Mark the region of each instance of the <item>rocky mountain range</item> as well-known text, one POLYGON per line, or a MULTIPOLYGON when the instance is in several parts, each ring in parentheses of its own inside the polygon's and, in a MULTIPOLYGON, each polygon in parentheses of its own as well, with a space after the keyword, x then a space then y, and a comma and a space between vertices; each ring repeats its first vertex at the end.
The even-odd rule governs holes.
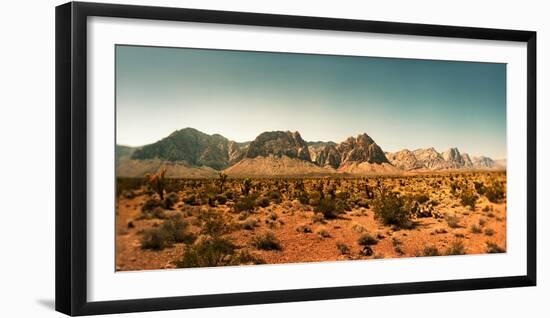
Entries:
POLYGON ((168 136, 154 143, 140 147, 130 147, 117 145, 116 150, 117 176, 137 177, 157 170, 162 166, 167 167, 167 176, 192 177, 206 177, 216 175, 220 170, 234 176, 247 175, 300 175, 345 173, 350 174, 396 174, 411 171, 434 171, 464 169, 505 169, 505 162, 497 162, 487 157, 473 157, 461 152, 455 147, 441 153, 432 148, 411 150, 405 149, 392 153, 383 151, 370 136, 364 133, 354 137, 349 137, 340 143, 319 141, 313 142, 304 141, 299 132, 281 131, 263 132, 252 141, 241 143, 230 140, 218 134, 209 135, 192 128, 186 128, 174 132, 168 136))

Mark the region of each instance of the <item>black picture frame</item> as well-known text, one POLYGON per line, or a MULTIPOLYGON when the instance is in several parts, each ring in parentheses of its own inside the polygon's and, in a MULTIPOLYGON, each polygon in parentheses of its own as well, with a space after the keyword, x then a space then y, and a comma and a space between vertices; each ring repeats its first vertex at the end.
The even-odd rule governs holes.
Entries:
POLYGON ((301 301, 468 290, 528 286, 536 286, 536 32, 511 30, 357 20, 190 9, 161 7, 71 2, 56 7, 56 217, 56 310, 69 315, 83 315, 164 310, 301 301), (341 287, 252 292, 224 294, 87 302, 87 219, 86 215, 87 199, 87 56, 87 18, 91 16, 229 24, 344 31, 421 36, 495 40, 522 42, 527 44, 527 176, 527 259, 527 275, 521 276, 452 280, 341 287))

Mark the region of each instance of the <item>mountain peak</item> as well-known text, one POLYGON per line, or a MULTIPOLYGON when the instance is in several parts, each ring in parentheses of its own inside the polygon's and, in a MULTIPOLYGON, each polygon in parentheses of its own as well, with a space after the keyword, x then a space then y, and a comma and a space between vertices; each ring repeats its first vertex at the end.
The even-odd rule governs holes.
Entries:
POLYGON ((364 162, 380 164, 385 163, 390 163, 381 148, 376 144, 372 138, 365 133, 363 133, 354 138, 355 137, 350 137, 338 145, 337 148, 341 155, 341 164, 344 164, 354 162, 364 162))
POLYGON ((294 158, 311 161, 311 159, 307 144, 300 136, 299 132, 281 131, 272 131, 268 132, 264 132, 257 136, 254 141, 251 142, 246 153, 245 157, 250 158, 254 158, 260 156, 267 157, 271 155, 278 157, 286 156, 290 158, 294 158))

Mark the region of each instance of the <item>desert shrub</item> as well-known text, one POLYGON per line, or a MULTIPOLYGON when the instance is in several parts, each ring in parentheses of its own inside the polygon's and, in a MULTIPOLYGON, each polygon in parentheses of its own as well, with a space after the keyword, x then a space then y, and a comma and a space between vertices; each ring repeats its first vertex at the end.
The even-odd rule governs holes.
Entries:
POLYGON ((215 197, 216 200, 218 204, 226 204, 228 199, 227 198, 224 194, 217 194, 215 197))
POLYGON ((191 244, 196 239, 195 235, 188 230, 188 223, 182 220, 177 216, 176 217, 172 217, 164 221, 160 228, 162 230, 166 232, 171 233, 173 239, 175 243, 182 243, 191 244))
POLYGON ((407 207, 407 203, 404 198, 395 193, 390 191, 386 188, 382 188, 378 196, 376 196, 373 202, 373 208, 376 218, 382 221, 386 225, 393 225, 399 228, 412 228, 413 226, 411 219, 410 211, 407 207))
POLYGON ((312 233, 312 231, 311 227, 305 224, 301 224, 303 225, 299 225, 296 229, 298 232, 303 233, 312 233))
POLYGON ((171 218, 164 221, 160 226, 143 231, 141 239, 141 248, 146 249, 160 250, 171 246, 175 243, 185 243, 190 244, 195 240, 195 236, 187 230, 188 224, 178 218, 171 218))
POLYGON ((423 248, 421 256, 440 256, 439 249, 438 251, 437 247, 432 245, 428 245, 423 248))
POLYGON ((254 218, 251 218, 241 223, 241 227, 246 230, 254 230, 255 228, 258 224, 258 220, 254 218))
POLYGON ((321 238, 326 238, 330 237, 330 235, 326 228, 323 226, 319 226, 315 231, 316 234, 321 238))
POLYGON ((322 214, 325 219, 334 219, 344 212, 344 207, 340 205, 337 204, 337 200, 329 198, 324 198, 319 200, 319 202, 317 206, 315 206, 314 211, 322 214))
POLYGON ((228 199, 226 200, 232 200, 237 196, 234 191, 230 190, 228 190, 224 192, 224 196, 228 199))
POLYGON ((248 211, 253 211, 255 206, 255 198, 251 196, 246 196, 239 198, 235 203, 233 209, 234 207, 235 212, 248 211))
POLYGON ((310 200, 310 198, 307 192, 305 191, 299 191, 296 195, 296 197, 301 204, 309 204, 310 200))
POLYGON ((265 264, 264 260, 253 255, 247 250, 242 250, 232 256, 230 261, 230 265, 252 265, 265 264))
POLYGON ((141 233, 142 236, 140 241, 141 243, 141 248, 144 249, 162 250, 164 248, 172 246, 173 242, 170 235, 157 227, 158 228, 153 228, 145 230, 141 233))
POLYGON ((483 227, 486 223, 486 220, 482 218, 483 219, 479 219, 479 226, 483 227))
POLYGON ((505 191, 503 184, 499 182, 494 181, 490 186, 488 186, 485 192, 485 195, 490 202, 497 203, 504 199, 505 191))
POLYGON ((163 207, 164 205, 163 201, 157 199, 151 198, 152 199, 148 199, 143 205, 141 209, 143 213, 147 213, 151 212, 154 208, 159 207, 163 207))
POLYGON ((466 250, 464 245, 462 241, 455 241, 453 242, 452 242, 450 247, 447 250, 446 254, 449 255, 462 255, 466 254, 466 250))
POLYGON ((484 182, 480 182, 474 181, 474 185, 476 192, 480 195, 484 195, 486 191, 486 189, 483 183, 484 182))
POLYGON ((195 206, 201 205, 201 201, 197 197, 195 194, 192 194, 185 197, 184 197, 182 201, 186 204, 190 205, 195 206))
POLYGON ((196 225, 200 226, 200 234, 207 235, 214 237, 218 237, 229 232, 231 227, 228 225, 228 221, 223 215, 223 214, 214 210, 206 210, 201 213, 196 220, 196 225))
POLYGON ((502 248, 495 243, 493 242, 487 241, 486 243, 487 249, 487 253, 504 253, 505 251, 506 250, 502 248))
POLYGON ((358 240, 358 244, 363 246, 374 245, 378 243, 378 240, 374 237, 367 233, 365 233, 360 236, 358 240))
POLYGON ((164 208, 167 209, 172 209, 173 205, 177 203, 179 201, 179 197, 176 193, 172 192, 167 195, 166 196, 164 200, 164 208))
POLYGON ((463 191, 460 195, 460 200, 462 205, 466 207, 467 206, 469 206, 472 211, 475 210, 475 205, 478 198, 478 197, 473 191, 465 190, 467 191, 463 191))
POLYGON ((272 191, 268 193, 269 200, 272 202, 277 204, 282 202, 282 197, 280 192, 278 191, 272 191))
POLYGON ((374 253, 372 247, 368 245, 367 245, 363 246, 363 247, 361 251, 361 254, 365 256, 372 256, 374 253))
POLYGON ((430 199, 428 195, 424 194, 418 194, 416 195, 412 198, 420 204, 422 204, 428 202, 430 199))
POLYGON ((448 226, 452 228, 457 228, 461 227, 460 222, 460 220, 456 215, 452 214, 447 214, 445 217, 445 221, 446 221, 448 226))
POLYGON ((265 250, 281 250, 282 248, 279 240, 275 237, 274 233, 270 232, 266 232, 266 233, 258 235, 252 240, 251 244, 258 249, 265 250))
POLYGON ((394 250, 399 256, 404 255, 404 252, 402 248, 402 242, 398 239, 394 237, 393 239, 392 237, 392 244, 394 248, 394 250))
POLYGON ((487 228, 486 230, 485 228, 484 234, 488 236, 490 236, 494 235, 495 231, 493 229, 489 228, 487 228))
POLYGON ((229 240, 221 238, 214 238, 210 237, 202 240, 193 245, 186 248, 182 259, 176 262, 176 266, 180 268, 201 267, 209 267, 229 265, 231 264, 231 257, 234 253, 236 247, 229 240))
POLYGON ((470 232, 476 234, 482 233, 482 231, 481 227, 478 226, 474 224, 470 226, 470 232))
POLYGON ((264 208, 268 206, 269 206, 270 202, 269 198, 268 198, 264 196, 260 196, 256 201, 256 203, 255 203, 257 206, 264 207, 264 208))
POLYGON ((337 242, 336 245, 337 249, 339 250, 341 254, 346 255, 350 253, 350 248, 345 244, 341 242, 337 242))

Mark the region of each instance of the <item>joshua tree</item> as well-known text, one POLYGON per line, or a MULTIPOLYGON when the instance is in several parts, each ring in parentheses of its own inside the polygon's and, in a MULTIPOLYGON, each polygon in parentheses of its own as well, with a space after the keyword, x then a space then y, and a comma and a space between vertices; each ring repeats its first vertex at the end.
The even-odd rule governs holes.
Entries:
POLYGON ((219 185, 220 189, 220 194, 223 193, 224 184, 228 181, 227 180, 228 176, 222 172, 219 172, 219 179, 217 181, 219 185))
POLYGON ((317 185, 317 190, 319 194, 320 199, 324 199, 324 185, 322 181, 317 185))
POLYGON ((368 183, 368 181, 365 185, 365 190, 367 198, 368 199, 373 199, 374 195, 374 194, 368 183))
POLYGON ((147 184, 158 194, 161 200, 164 200, 165 178, 166 168, 162 168, 159 172, 152 174, 147 174, 145 175, 147 184))
POLYGON ((248 196, 252 186, 252 180, 248 177, 244 179, 242 184, 241 186, 241 190, 243 195, 248 196))

